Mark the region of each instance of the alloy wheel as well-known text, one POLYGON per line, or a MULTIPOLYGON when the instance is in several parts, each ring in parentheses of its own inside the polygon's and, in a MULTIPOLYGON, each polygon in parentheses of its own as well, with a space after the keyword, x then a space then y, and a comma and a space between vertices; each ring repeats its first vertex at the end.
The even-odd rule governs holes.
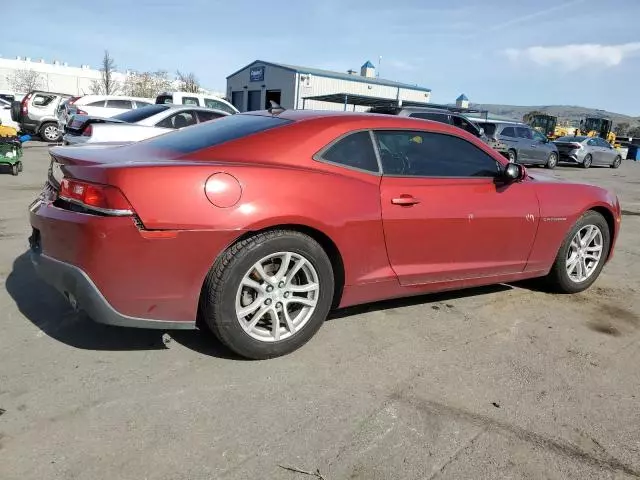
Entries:
POLYGON ((43 130, 43 134, 47 141, 53 141, 57 140, 59 135, 59 131, 57 127, 53 125, 47 125, 43 130))
POLYGON ((595 272, 602 257, 603 251, 603 236, 599 226, 589 224, 582 227, 574 236, 567 251, 566 266, 567 274, 571 281, 578 283, 584 282, 595 272))
POLYGON ((319 299, 320 287, 318 274, 310 261, 300 254, 286 251, 268 255, 256 262, 242 278, 236 295, 235 308, 237 320, 248 335, 257 340, 264 342, 272 342, 284 340, 293 336, 305 326, 313 314, 319 299))

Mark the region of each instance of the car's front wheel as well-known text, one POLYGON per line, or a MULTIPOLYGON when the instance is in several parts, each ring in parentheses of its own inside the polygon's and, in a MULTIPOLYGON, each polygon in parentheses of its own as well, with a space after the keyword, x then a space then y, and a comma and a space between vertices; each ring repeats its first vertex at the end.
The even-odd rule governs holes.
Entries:
POLYGON ((620 167, 622 159, 621 160, 621 156, 616 156, 613 163, 612 162, 611 168, 612 168, 616 169, 620 167))
POLYGON ((553 289, 561 293, 578 293, 590 287, 595 281, 599 275, 607 258, 611 239, 608 225, 605 219, 599 212, 589 211, 580 218, 569 232, 559 250, 553 266, 547 278, 553 289))
POLYGON ((262 359, 275 357, 289 353, 304 345, 317 331, 325 320, 331 307, 334 293, 334 276, 331 262, 325 251, 314 239, 300 232, 287 230, 273 230, 256 235, 240 241, 231 247, 215 262, 206 279, 201 297, 200 312, 202 318, 220 341, 239 355, 253 359, 262 359))

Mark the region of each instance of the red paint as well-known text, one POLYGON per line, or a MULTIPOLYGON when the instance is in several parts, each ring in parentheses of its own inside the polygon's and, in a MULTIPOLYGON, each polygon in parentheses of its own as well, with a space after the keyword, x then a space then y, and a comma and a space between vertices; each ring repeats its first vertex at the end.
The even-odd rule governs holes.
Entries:
MULTIPOLYGON (((335 138, 350 131, 369 128, 427 130, 461 136, 504 164, 507 160, 473 136, 447 125, 393 116, 286 111, 280 116, 294 120, 291 124, 180 156, 172 152, 155 152, 144 142, 115 149, 53 148, 52 155, 63 164, 64 175, 94 184, 114 186, 123 194, 144 227, 135 224, 131 217, 114 218, 80 214, 46 204, 31 214, 31 224, 41 231, 43 253, 85 270, 111 304, 123 314, 145 318, 193 321, 205 275, 220 253, 245 233, 285 225, 298 225, 321 232, 336 245, 345 268, 345 285, 340 306, 389 298, 522 279, 547 273, 562 241, 577 218, 590 208, 602 208, 617 220, 621 211, 615 195, 594 186, 558 182, 533 172, 522 182, 501 186, 488 179, 454 179, 382 177, 315 161, 312 156, 335 138), (548 217, 563 217, 567 221, 547 221, 548 217), (221 180, 214 189, 212 180, 221 180)), ((614 220, 613 244, 620 224, 614 220)))

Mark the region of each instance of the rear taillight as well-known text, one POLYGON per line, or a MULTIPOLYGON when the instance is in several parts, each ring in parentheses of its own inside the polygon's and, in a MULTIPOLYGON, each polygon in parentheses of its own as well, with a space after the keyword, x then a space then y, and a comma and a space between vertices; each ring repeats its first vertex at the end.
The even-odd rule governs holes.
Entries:
POLYGON ((29 115, 28 114, 28 103, 32 96, 32 94, 31 93, 26 95, 23 99, 21 103, 21 111, 23 116, 29 115))
POLYGON ((133 215, 133 208, 122 192, 117 187, 106 185, 96 184, 67 178, 63 178, 60 185, 59 198, 82 206, 90 210, 93 210, 107 215, 120 216, 128 216, 133 215))
POLYGON ((68 102, 69 105, 73 105, 80 97, 70 97, 69 101, 68 102))
POLYGON ((85 127, 81 135, 84 136, 90 137, 92 134, 93 129, 91 124, 89 124, 89 125, 85 127))
POLYGON ((570 146, 574 149, 582 149, 583 147, 581 143, 571 143, 570 146))

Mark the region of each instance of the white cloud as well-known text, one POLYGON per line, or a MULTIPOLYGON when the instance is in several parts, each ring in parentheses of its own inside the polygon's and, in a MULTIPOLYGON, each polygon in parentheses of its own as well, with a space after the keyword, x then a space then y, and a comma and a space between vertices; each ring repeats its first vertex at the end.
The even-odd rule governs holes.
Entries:
POLYGON ((603 68, 614 67, 621 64, 625 58, 640 53, 640 42, 634 42, 625 44, 613 45, 587 44, 574 44, 549 47, 535 46, 524 49, 508 49, 503 52, 509 60, 515 63, 519 62, 532 63, 546 67, 558 67, 569 71, 592 67, 603 68))

